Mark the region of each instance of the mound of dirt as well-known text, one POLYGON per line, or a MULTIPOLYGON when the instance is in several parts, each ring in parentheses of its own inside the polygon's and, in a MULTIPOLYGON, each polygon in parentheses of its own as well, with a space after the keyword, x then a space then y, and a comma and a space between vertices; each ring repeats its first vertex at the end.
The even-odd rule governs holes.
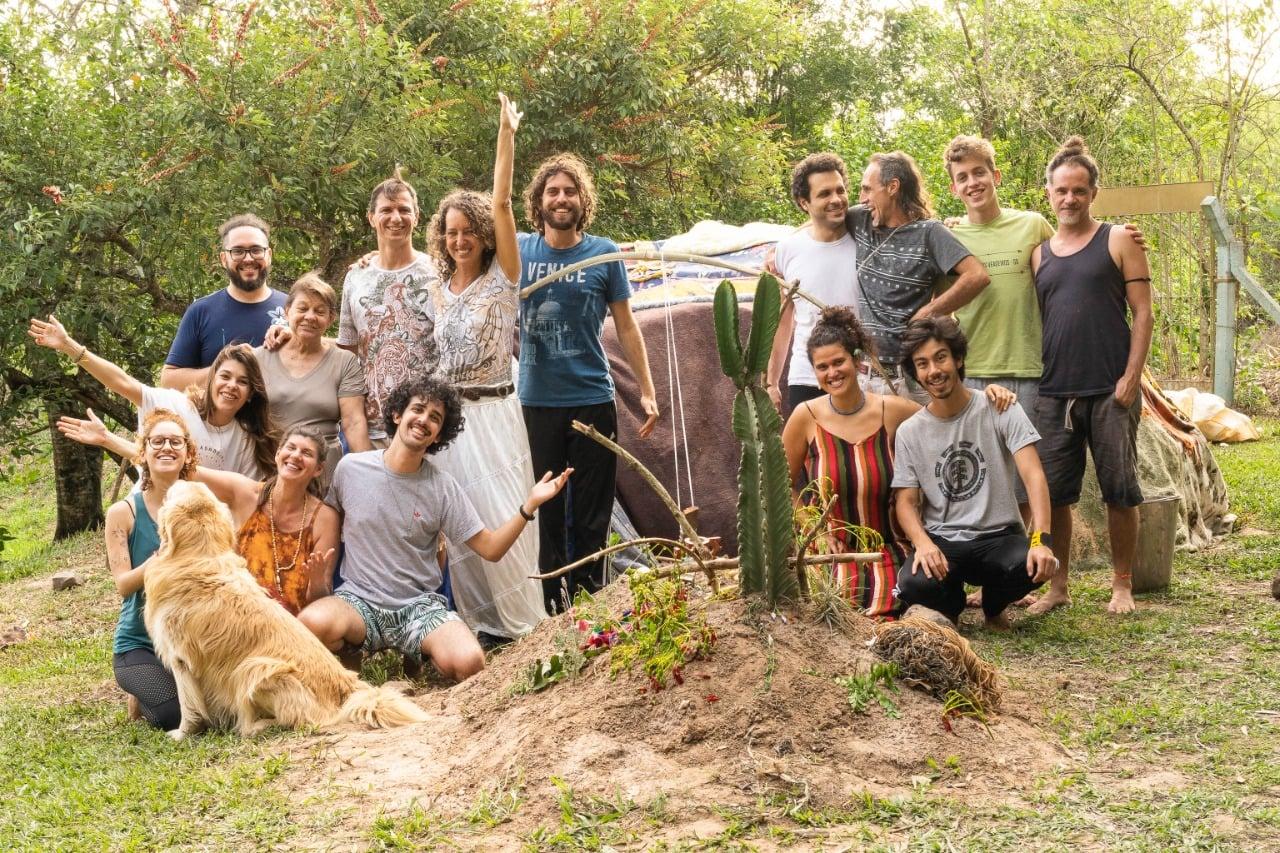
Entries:
MULTIPOLYGON (((866 713, 854 714, 836 677, 867 672, 874 660, 867 648, 873 625, 860 617, 851 633, 841 633, 796 614, 769 614, 742 600, 707 601, 707 620, 719 637, 710 658, 686 665, 683 683, 654 693, 640 672, 610 677, 607 654, 591 660, 579 676, 537 693, 514 695, 511 688, 536 659, 547 660, 574 625, 570 615, 544 621, 534 632, 494 656, 485 672, 456 687, 420 690, 414 698, 434 715, 430 722, 392 731, 344 731, 308 741, 292 771, 313 780, 327 777, 336 789, 370 793, 379 808, 393 812, 415 801, 447 815, 460 813, 500 780, 520 778, 525 786, 525 803, 503 831, 518 834, 556 817, 555 775, 577 790, 608 797, 617 792, 642 805, 665 795, 667 813, 684 814, 688 822, 708 817, 710 805, 750 804, 764 791, 805 788, 812 803, 839 805, 866 791, 878 796, 905 790, 944 761, 962 770, 970 794, 977 784, 998 799, 1016 783, 1064 761, 1064 753, 1047 745, 1022 714, 1016 694, 1006 698, 1002 715, 989 720, 990 730, 973 719, 954 719, 944 728, 939 701, 907 688, 888 694, 901 717, 894 718, 874 702, 866 713)), ((630 591, 619 581, 602 594, 615 613, 630 607, 630 591)))

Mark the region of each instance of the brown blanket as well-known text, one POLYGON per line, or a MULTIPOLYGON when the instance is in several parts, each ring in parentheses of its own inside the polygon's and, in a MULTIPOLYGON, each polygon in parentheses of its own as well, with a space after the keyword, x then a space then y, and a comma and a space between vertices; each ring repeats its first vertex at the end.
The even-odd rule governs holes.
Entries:
MULTIPOLYGON (((619 442, 652 472, 674 498, 677 493, 672 441, 674 428, 680 460, 680 494, 676 502, 684 509, 690 502, 684 443, 686 435, 693 476, 693 498, 700 510, 698 528, 702 536, 722 536, 725 552, 736 555, 736 499, 740 446, 730 427, 735 388, 721 370, 715 343, 711 302, 671 306, 671 320, 674 332, 676 361, 671 365, 672 377, 677 366, 684 399, 682 430, 678 399, 674 412, 671 405, 665 308, 653 307, 635 311, 636 320, 644 336, 661 414, 653 435, 641 440, 637 432, 643 421, 637 382, 623 357, 611 319, 605 323, 604 340, 617 390, 619 442)), ((640 534, 676 538, 676 523, 652 489, 636 474, 620 464, 617 482, 618 497, 640 534)), ((750 304, 742 305, 740 323, 745 333, 750 323, 750 304)))

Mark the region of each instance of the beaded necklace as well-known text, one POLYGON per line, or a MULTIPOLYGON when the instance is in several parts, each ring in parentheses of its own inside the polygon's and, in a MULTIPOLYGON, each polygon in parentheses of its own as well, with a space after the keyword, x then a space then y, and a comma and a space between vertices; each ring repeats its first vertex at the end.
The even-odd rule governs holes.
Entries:
MULTIPOLYGON (((281 583, 281 572, 285 570, 293 570, 299 568, 300 559, 303 555, 301 544, 301 536, 310 526, 310 521, 307 514, 308 496, 305 492, 303 498, 303 514, 302 523, 298 530, 299 538, 298 546, 293 559, 287 566, 281 567, 278 554, 277 534, 275 520, 275 499, 276 489, 274 485, 269 496, 269 508, 268 515, 270 530, 272 551, 274 584, 278 593, 283 596, 283 591, 281 583)), ((318 500, 312 504, 313 511, 318 508, 318 500)))

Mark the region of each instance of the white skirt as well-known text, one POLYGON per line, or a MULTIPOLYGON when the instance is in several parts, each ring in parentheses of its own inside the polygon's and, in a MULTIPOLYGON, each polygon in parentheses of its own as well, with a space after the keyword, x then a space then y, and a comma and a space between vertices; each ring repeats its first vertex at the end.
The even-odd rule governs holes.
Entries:
MULTIPOLYGON (((529 445, 518 399, 513 393, 504 398, 485 398, 475 401, 463 400, 464 429, 449 447, 431 456, 432 463, 458 480, 487 528, 496 529, 518 512, 534 482, 529 445)), ((460 615, 473 630, 514 639, 527 633, 546 617, 541 582, 528 576, 538 571, 538 524, 530 522, 504 557, 497 563, 486 562, 463 543, 449 543, 450 578, 453 595, 460 615)))

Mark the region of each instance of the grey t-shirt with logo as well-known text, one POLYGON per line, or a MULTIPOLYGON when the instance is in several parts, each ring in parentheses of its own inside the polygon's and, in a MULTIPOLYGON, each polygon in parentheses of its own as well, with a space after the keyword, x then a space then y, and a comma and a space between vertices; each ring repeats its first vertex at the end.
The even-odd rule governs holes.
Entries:
POLYGON ((417 472, 404 475, 387 470, 381 449, 348 454, 339 462, 326 501, 343 513, 342 536, 345 548, 341 570, 343 581, 340 588, 378 607, 390 609, 400 608, 426 592, 438 592, 444 579, 436 557, 438 536, 442 531, 451 543, 462 545, 485 527, 457 480, 424 458, 417 472))
POLYGON ((949 419, 938 418, 925 408, 906 420, 896 432, 893 488, 919 488, 923 496, 923 523, 932 536, 954 541, 968 541, 1022 522, 1013 488, 1019 477, 1012 454, 1041 438, 1018 403, 1002 413, 998 413, 982 392, 970 392, 970 400, 964 410, 949 419))

